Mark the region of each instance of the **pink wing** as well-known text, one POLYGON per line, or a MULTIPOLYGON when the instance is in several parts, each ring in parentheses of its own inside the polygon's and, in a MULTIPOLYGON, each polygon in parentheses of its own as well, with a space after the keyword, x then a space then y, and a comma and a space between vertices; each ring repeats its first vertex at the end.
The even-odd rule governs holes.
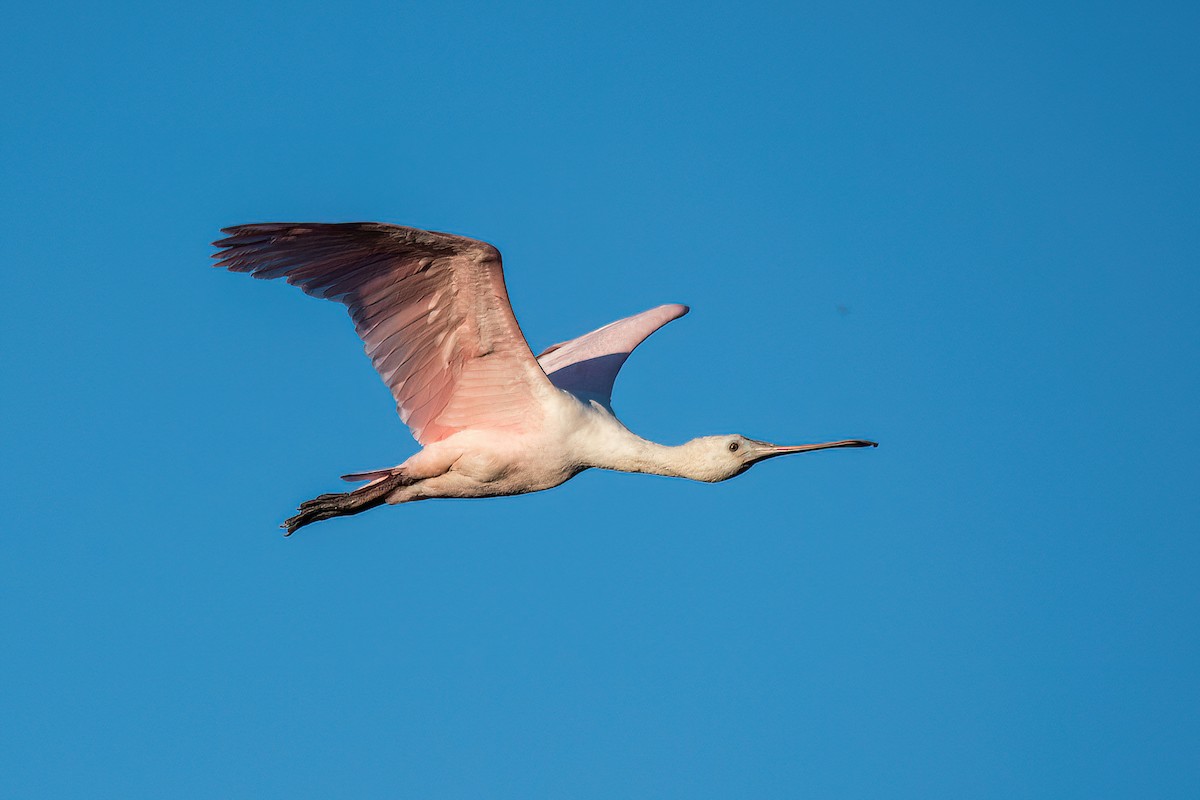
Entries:
POLYGON ((335 300, 346 305, 376 369, 392 391, 400 415, 420 444, 427 445, 467 428, 520 430, 541 420, 542 400, 552 389, 521 334, 508 300, 499 252, 489 244, 453 235, 377 223, 270 223, 238 226, 222 230, 228 237, 215 242, 217 265, 265 279, 282 277, 312 296, 335 300))
POLYGON ((553 384, 584 399, 596 400, 611 408, 611 395, 616 375, 631 352, 651 334, 669 322, 689 313, 688 306, 673 304, 658 307, 612 323, 575 339, 550 347, 537 357, 538 362, 553 384))

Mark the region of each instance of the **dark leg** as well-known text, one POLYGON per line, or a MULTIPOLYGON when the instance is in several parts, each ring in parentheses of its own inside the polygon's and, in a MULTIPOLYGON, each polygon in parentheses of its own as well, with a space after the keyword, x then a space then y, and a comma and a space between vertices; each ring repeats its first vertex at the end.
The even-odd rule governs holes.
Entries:
POLYGON ((401 473, 397 473, 376 482, 349 492, 325 494, 301 504, 298 509, 299 513, 286 520, 281 526, 287 530, 285 535, 289 536, 300 528, 315 522, 339 516, 354 515, 383 504, 390 493, 396 489, 413 482, 401 473))

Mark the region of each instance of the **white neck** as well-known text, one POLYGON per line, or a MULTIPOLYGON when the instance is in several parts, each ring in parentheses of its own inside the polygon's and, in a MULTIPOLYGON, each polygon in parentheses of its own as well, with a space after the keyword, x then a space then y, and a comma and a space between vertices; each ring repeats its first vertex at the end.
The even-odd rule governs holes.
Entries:
POLYGON ((689 442, 678 446, 661 445, 644 439, 631 432, 610 415, 604 423, 589 427, 587 447, 583 450, 587 455, 586 466, 626 472, 653 474, 674 477, 680 477, 703 481, 712 479, 700 469, 689 442))

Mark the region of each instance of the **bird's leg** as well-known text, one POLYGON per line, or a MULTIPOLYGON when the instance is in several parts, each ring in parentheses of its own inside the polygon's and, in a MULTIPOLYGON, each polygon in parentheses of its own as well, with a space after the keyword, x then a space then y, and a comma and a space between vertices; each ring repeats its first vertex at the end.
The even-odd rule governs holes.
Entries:
POLYGON ((388 496, 396 489, 410 484, 414 481, 403 472, 395 472, 350 492, 325 494, 301 504, 297 514, 286 520, 281 526, 287 530, 285 535, 289 536, 300 528, 315 522, 339 516, 354 515, 383 504, 388 496))

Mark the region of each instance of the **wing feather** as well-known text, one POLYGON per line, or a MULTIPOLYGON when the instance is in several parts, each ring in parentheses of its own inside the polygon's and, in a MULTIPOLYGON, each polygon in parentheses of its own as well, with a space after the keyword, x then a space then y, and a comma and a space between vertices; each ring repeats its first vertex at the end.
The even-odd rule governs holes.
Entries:
POLYGON ((420 443, 429 445, 465 428, 516 430, 539 422, 547 395, 554 390, 528 348, 509 305, 499 252, 489 244, 463 237, 380 223, 261 223, 223 229, 227 237, 215 242, 217 266, 263 279, 282 278, 311 295, 345 304, 373 364, 393 393, 398 412, 420 443), (503 374, 504 380, 480 383, 475 376, 503 374))
POLYGON ((538 362, 553 384, 586 400, 596 400, 611 409, 611 395, 616 376, 629 354, 651 334, 668 323, 688 313, 689 307, 670 303, 609 324, 587 334, 548 348, 538 356, 538 362))

